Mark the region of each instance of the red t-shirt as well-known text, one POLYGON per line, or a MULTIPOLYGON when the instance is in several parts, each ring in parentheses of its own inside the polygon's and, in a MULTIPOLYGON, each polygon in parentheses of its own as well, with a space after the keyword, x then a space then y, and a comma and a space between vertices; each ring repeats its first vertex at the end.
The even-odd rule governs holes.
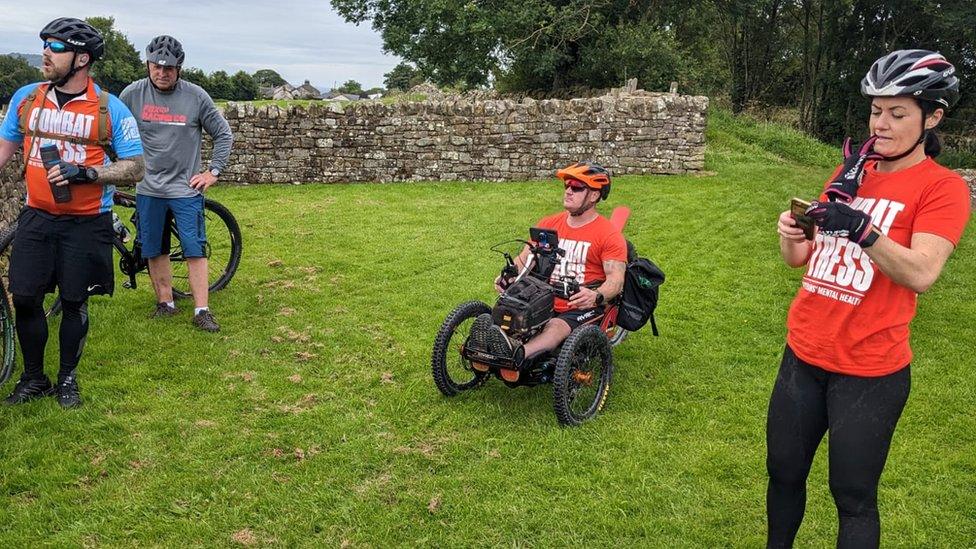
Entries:
MULTIPOLYGON (((787 321, 787 342, 800 359, 829 371, 865 377, 883 376, 899 370, 911 362, 912 354, 909 343, 909 324, 915 314, 917 293, 908 288, 897 284, 877 268, 860 246, 845 239, 817 234, 802 285, 790 308, 787 321)), ((957 245, 970 216, 970 199, 968 186, 958 174, 927 158, 923 162, 897 172, 885 173, 876 171, 876 161, 867 164, 861 188, 851 206, 872 216, 873 224, 886 236, 902 246, 910 247, 913 233, 928 233, 942 237, 957 245)))
MULTIPOLYGON (((615 228, 607 218, 600 216, 581 227, 571 227, 567 221, 569 215, 566 211, 544 218, 537 223, 537 227, 556 230, 559 240, 559 247, 567 252, 553 271, 551 281, 557 282, 560 276, 573 276, 580 285, 588 284, 597 281, 604 281, 606 277, 603 265, 604 261, 617 261, 626 262, 627 258, 626 242, 620 231, 615 228)), ((561 313, 569 310, 568 301, 557 297, 554 310, 561 313)))

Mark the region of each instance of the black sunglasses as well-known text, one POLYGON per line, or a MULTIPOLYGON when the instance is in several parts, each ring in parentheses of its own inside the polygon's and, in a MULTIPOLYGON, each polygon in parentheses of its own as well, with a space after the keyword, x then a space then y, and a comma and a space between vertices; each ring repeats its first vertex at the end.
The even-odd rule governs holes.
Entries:
POLYGON ((582 186, 575 186, 568 183, 564 183, 564 188, 568 189, 572 189, 572 192, 576 193, 581 192, 587 189, 586 185, 582 186))
POLYGON ((49 41, 45 40, 42 43, 42 49, 49 49, 55 53, 62 53, 68 51, 71 49, 68 45, 62 42, 49 41))

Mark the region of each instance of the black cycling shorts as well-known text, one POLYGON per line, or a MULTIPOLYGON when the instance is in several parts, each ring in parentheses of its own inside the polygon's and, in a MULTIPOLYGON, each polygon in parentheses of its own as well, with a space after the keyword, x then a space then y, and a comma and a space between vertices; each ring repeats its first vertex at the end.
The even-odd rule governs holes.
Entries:
POLYGON ((114 235, 111 212, 90 216, 54 215, 28 207, 23 209, 19 217, 10 258, 10 294, 24 296, 36 296, 53 292, 56 286, 64 299, 72 301, 82 301, 90 295, 103 294, 112 294, 114 290, 113 241, 114 235))
POLYGON ((574 330, 582 324, 588 323, 601 316, 604 312, 604 306, 598 306, 598 307, 586 309, 576 309, 556 314, 555 318, 559 318, 568 324, 571 330, 574 330))

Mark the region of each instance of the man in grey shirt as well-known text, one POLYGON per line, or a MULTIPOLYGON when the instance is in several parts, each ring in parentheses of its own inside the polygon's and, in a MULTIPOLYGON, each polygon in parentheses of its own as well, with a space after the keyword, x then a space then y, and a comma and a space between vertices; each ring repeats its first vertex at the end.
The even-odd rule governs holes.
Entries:
POLYGON ((208 277, 203 192, 215 183, 227 164, 233 139, 229 126, 206 91, 195 84, 180 79, 180 70, 185 58, 182 46, 175 38, 166 35, 154 38, 145 49, 149 76, 127 86, 119 96, 136 118, 142 138, 146 165, 145 176, 137 185, 138 232, 143 257, 148 258, 150 273, 158 302, 151 318, 170 316, 177 312, 172 293, 172 274, 168 251, 162 248, 167 213, 175 219, 182 249, 188 265, 190 288, 196 305, 192 324, 207 332, 216 332, 220 329, 208 306, 208 277), (213 139, 213 155, 207 170, 201 170, 201 142, 204 129, 213 139))

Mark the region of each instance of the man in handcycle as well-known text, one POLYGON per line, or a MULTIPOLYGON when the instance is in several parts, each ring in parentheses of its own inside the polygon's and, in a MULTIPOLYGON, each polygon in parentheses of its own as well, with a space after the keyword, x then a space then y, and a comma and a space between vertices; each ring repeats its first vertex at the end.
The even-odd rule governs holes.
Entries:
MULTIPOLYGON (((526 360, 557 349, 575 328, 601 315, 606 302, 617 296, 623 288, 627 256, 627 246, 623 235, 608 219, 597 212, 596 206, 599 201, 608 199, 611 186, 610 174, 604 167, 591 162, 579 162, 557 171, 556 175, 564 184, 563 205, 564 211, 541 219, 535 226, 555 230, 558 236, 558 247, 565 251, 552 273, 550 281, 556 283, 573 278, 579 285, 579 290, 568 298, 557 297, 554 304, 555 314, 538 334, 523 342, 510 337, 498 326, 494 324, 490 314, 482 314, 473 323, 468 343, 472 350, 488 354, 519 366, 526 360)), ((527 245, 515 260, 516 267, 520 273, 529 258, 530 250, 527 245)), ((501 294, 511 281, 500 276, 495 281, 495 289, 501 294)))

